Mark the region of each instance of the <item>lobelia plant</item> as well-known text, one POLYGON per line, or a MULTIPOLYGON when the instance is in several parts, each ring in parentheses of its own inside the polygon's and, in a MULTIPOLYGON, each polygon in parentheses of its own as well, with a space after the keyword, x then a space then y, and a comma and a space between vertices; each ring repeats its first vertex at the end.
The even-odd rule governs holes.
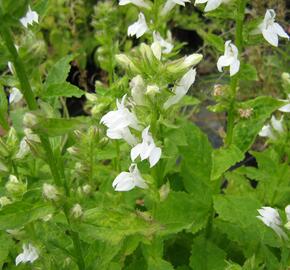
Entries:
POLYGON ((289 60, 286 44, 289 38, 271 6, 258 18, 249 0, 216 1, 150 0, 90 1, 24 1, 0 0, 1 71, 0 84, 0 177, 1 181, 0 198, 0 269, 46 269, 169 270, 276 269, 287 270, 290 266, 290 163, 289 109, 290 79, 283 62, 289 60), (192 120, 207 103, 191 94, 193 88, 197 92, 199 87, 209 87, 208 80, 213 91, 208 111, 226 116, 225 129, 220 131, 221 146, 214 148, 205 132, 192 120), (204 45, 196 52, 173 35, 175 24, 193 30, 203 38, 204 45), (275 62, 272 78, 276 80, 277 91, 273 94, 259 69, 269 70, 265 58, 275 62), (97 69, 93 92, 84 80, 91 66, 97 69), (68 12, 73 20, 69 25, 61 15, 58 22, 54 16, 58 12, 56 6, 68 12), (78 105, 83 113, 73 118, 69 100, 82 101, 78 105), (78 86, 71 83, 72 71, 76 66, 80 75, 78 86), (62 47, 57 37, 64 28, 63 44, 74 43, 70 49, 62 47), (267 89, 269 95, 260 95, 260 89, 248 96, 248 91, 258 87, 267 89), (260 65, 256 66, 251 58, 256 49, 260 65), (36 41, 35 52, 29 47, 36 41), (278 37, 283 38, 278 49, 278 37), (249 167, 248 159, 255 162, 249 167))

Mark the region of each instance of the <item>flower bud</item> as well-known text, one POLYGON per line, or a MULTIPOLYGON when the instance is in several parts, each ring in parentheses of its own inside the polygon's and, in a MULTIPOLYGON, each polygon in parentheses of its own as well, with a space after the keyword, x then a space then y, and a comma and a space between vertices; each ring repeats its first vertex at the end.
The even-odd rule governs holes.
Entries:
POLYGON ((249 108, 245 109, 239 109, 238 111, 241 118, 246 118, 246 119, 250 117, 252 115, 253 109, 254 108, 249 108))
POLYGON ((1 197, 0 198, 0 206, 2 207, 6 205, 13 203, 12 202, 8 197, 4 196, 3 196, 1 197))
POLYGON ((27 189, 27 185, 18 180, 16 176, 10 174, 9 179, 5 186, 6 189, 9 194, 14 197, 20 197, 25 193, 27 189))
POLYGON ((186 71, 189 67, 192 67, 196 65, 201 61, 203 57, 202 54, 192 54, 190 55, 182 58, 171 62, 171 63, 168 64, 167 69, 170 73, 178 73, 186 71))
POLYGON ((145 90, 145 84, 141 76, 140 75, 136 75, 131 81, 130 84, 131 90, 131 94, 136 105, 144 105, 145 103, 145 96, 144 98, 145 90))
POLYGON ((25 114, 23 118, 23 125, 29 128, 30 128, 37 124, 38 122, 37 116, 34 114, 30 112, 29 112, 25 113, 25 114))
POLYGON ((159 190, 160 201, 164 201, 167 197, 170 191, 170 185, 168 181, 166 184, 162 185, 160 189, 159 190))
POLYGON ((83 210, 80 204, 76 203, 78 204, 75 204, 71 210, 71 215, 76 219, 80 218, 83 214, 83 210))
POLYGON ((143 59, 146 61, 152 62, 154 58, 153 59, 154 55, 152 49, 147 44, 143 43, 141 43, 140 47, 140 51, 143 59))
POLYGON ((7 147, 9 150, 14 148, 17 147, 18 143, 18 139, 16 131, 12 126, 9 131, 6 143, 7 147))
POLYGON ((162 52, 161 47, 159 42, 153 42, 151 46, 151 49, 153 53, 157 60, 161 60, 161 58, 162 52))
POLYGON ((87 184, 83 186, 82 189, 85 194, 88 195, 92 192, 92 188, 91 185, 87 184))
POLYGON ((289 221, 283 226, 288 230, 290 230, 290 221, 289 221))
POLYGON ((131 71, 135 73, 139 73, 139 70, 138 69, 129 57, 124 54, 117 54, 115 57, 118 64, 125 69, 131 70, 131 71))
POLYGON ((95 94, 89 93, 85 93, 85 96, 88 101, 92 102, 96 102, 97 100, 97 95, 95 94))
POLYGON ((54 201, 58 200, 58 195, 59 195, 58 191, 55 186, 54 186, 50 184, 44 183, 43 186, 43 191, 42 193, 45 199, 54 201))
POLYGON ((150 96, 154 96, 159 93, 160 93, 160 88, 156 85, 148 85, 146 89, 146 94, 150 96))
POLYGON ((290 83, 290 74, 286 72, 283 72, 281 76, 282 79, 284 84, 287 85, 289 85, 290 83))
POLYGON ((218 96, 222 96, 224 92, 223 90, 223 86, 220 84, 216 84, 214 85, 213 96, 218 97, 218 96))

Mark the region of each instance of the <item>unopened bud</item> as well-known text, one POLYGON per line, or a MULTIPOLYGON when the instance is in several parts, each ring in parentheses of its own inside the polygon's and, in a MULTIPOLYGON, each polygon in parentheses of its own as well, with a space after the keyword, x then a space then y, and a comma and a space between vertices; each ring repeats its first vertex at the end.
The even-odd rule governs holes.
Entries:
POLYGON ((141 54, 143 59, 146 61, 152 62, 154 55, 152 49, 147 44, 143 43, 141 43, 140 48, 139 46, 141 54))
POLYGON ((170 191, 170 185, 168 181, 166 184, 162 185, 160 189, 159 190, 160 201, 164 201, 167 197, 170 191))
POLYGON ((239 109, 238 111, 241 118, 246 118, 246 119, 250 117, 252 115, 253 109, 254 108, 249 108, 245 109, 239 109))
POLYGON ((27 189, 27 185, 18 180, 16 176, 10 174, 9 179, 5 186, 6 189, 9 194, 14 197, 20 197, 25 193, 27 189))
POLYGON ((139 75, 138 75, 133 78, 132 79, 130 83, 131 90, 131 94, 136 105, 144 105, 145 103, 145 96, 144 98, 145 90, 145 84, 143 78, 139 75))
POLYGON ((178 73, 186 71, 189 67, 192 67, 196 65, 202 60, 203 56, 200 54, 192 54, 188 56, 171 62, 171 63, 168 64, 167 69, 169 72, 174 73, 178 73))
POLYGON ((213 96, 219 97, 217 96, 222 96, 224 92, 223 90, 223 86, 220 84, 216 84, 214 85, 213 96))
POLYGON ((148 85, 146 89, 146 94, 151 96, 155 96, 156 94, 160 93, 160 88, 156 85, 148 85))
POLYGON ((33 127, 34 126, 38 123, 38 120, 36 115, 30 112, 29 112, 25 113, 25 114, 23 118, 23 125, 29 128, 33 127))
POLYGON ((71 215, 76 219, 80 218, 83 214, 83 210, 80 204, 76 203, 78 204, 75 204, 71 210, 71 215))
POLYGON ((6 205, 13 203, 12 202, 8 197, 4 196, 3 196, 1 197, 0 198, 0 206, 2 207, 6 205))
POLYGON ((286 83, 284 84, 289 85, 290 83, 290 74, 286 72, 283 72, 281 76, 281 77, 283 81, 283 83, 286 83))
POLYGON ((162 51, 161 47, 159 42, 153 42, 151 46, 151 49, 153 53, 157 60, 160 60, 161 59, 162 51))
POLYGON ((96 102, 97 100, 97 95, 95 94, 89 93, 85 93, 85 95, 86 99, 90 101, 91 102, 96 102))
POLYGON ((79 151, 77 147, 73 146, 68 148, 67 147, 67 152, 72 155, 77 155, 79 151))
POLYGON ((42 193, 45 199, 54 201, 58 200, 58 193, 59 195, 58 191, 55 186, 54 186, 50 184, 44 183, 43 186, 43 191, 42 193))
POLYGON ((91 185, 87 184, 82 187, 83 192, 87 195, 91 193, 92 189, 91 185))
POLYGON ((139 73, 139 70, 138 69, 129 57, 124 54, 117 54, 115 57, 118 64, 124 68, 125 69, 131 70, 131 71, 135 73, 139 73))

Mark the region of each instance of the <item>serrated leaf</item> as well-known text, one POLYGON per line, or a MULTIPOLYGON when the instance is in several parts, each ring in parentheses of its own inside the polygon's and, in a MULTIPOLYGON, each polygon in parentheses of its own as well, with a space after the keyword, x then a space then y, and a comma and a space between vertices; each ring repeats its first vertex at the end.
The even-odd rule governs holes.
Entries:
POLYGON ((79 232, 81 238, 86 242, 90 243, 96 240, 105 241, 115 244, 119 243, 123 239, 128 236, 135 235, 141 235, 148 236, 152 234, 160 228, 159 224, 152 223, 141 215, 139 215, 136 213, 122 208, 116 209, 107 209, 103 207, 101 208, 96 208, 88 210, 84 213, 83 222, 75 225, 74 229, 79 232))
POLYGON ((0 124, 3 128, 7 130, 9 129, 9 125, 7 121, 7 117, 8 117, 7 113, 8 107, 8 103, 7 98, 2 85, 0 85, 0 124))
POLYGON ((261 96, 249 101, 238 104, 242 108, 252 108, 253 112, 249 119, 240 119, 238 123, 235 126, 233 130, 233 138, 232 143, 239 148, 242 152, 246 152, 250 148, 254 141, 257 135, 262 128, 266 121, 271 115, 274 111, 283 106, 283 102, 273 98, 265 96, 261 96))
POLYGON ((239 73, 240 79, 243 81, 257 81, 258 79, 257 71, 255 67, 254 66, 249 64, 244 64, 244 62, 241 66, 239 73))
POLYGON ((207 220, 209 209, 208 205, 200 201, 198 197, 196 198, 184 192, 171 192, 165 201, 161 202, 157 205, 156 212, 154 218, 160 224, 161 230, 159 233, 161 235, 176 233, 184 229, 191 229, 192 231, 196 231, 202 227, 207 220))
POLYGON ((45 216, 53 212, 52 206, 40 202, 36 203, 28 203, 23 201, 19 201, 12 204, 7 205, 1 209, 0 214, 0 230, 4 230, 17 228, 21 227, 30 222, 45 216))
POLYGON ((70 63, 72 61, 73 57, 72 55, 68 55, 68 56, 62 58, 53 65, 48 74, 47 78, 45 82, 45 88, 53 84, 57 84, 65 82, 69 72, 71 68, 70 63))
POLYGON ((198 237, 194 239, 192 247, 192 252, 190 259, 190 265, 192 269, 207 270, 224 270, 226 266, 226 252, 209 240, 204 238, 203 236, 198 236, 198 237))
POLYGON ((232 145, 227 148, 221 148, 213 151, 212 160, 213 162, 211 174, 211 180, 213 180, 217 179, 233 165, 240 161, 244 158, 244 154, 235 145, 232 145))
POLYGON ((71 84, 67 82, 63 82, 63 83, 54 84, 50 84, 45 90, 42 95, 42 97, 46 98, 51 97, 80 97, 86 93, 78 88, 78 87, 71 84))
POLYGON ((39 134, 44 134, 49 136, 52 137, 56 136, 60 136, 80 128, 86 125, 87 121, 87 119, 83 117, 79 117, 77 118, 71 118, 67 119, 63 118, 45 118, 40 120, 33 128, 34 131, 39 134))
POLYGON ((185 122, 180 126, 184 131, 186 137, 187 145, 185 146, 180 146, 181 164, 181 171, 184 179, 184 183, 185 187, 188 192, 194 192, 194 181, 201 181, 205 183, 209 183, 210 179, 212 160, 211 153, 212 155, 212 147, 209 142, 207 137, 198 127, 191 123, 185 122))

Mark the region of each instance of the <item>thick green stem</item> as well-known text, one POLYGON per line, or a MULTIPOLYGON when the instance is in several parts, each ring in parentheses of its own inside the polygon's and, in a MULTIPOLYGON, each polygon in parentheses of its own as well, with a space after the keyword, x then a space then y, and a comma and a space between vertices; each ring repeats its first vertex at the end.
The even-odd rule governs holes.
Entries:
MULTIPOLYGON (((239 81, 238 74, 232 77, 231 78, 230 86, 231 96, 230 107, 228 112, 227 131, 226 144, 229 145, 232 143, 233 129, 234 127, 235 117, 236 95, 237 89, 239 85, 239 81)), ((236 21, 235 43, 238 49, 239 54, 240 56, 243 49, 243 25, 247 0, 239 0, 238 3, 238 7, 236 21)))

